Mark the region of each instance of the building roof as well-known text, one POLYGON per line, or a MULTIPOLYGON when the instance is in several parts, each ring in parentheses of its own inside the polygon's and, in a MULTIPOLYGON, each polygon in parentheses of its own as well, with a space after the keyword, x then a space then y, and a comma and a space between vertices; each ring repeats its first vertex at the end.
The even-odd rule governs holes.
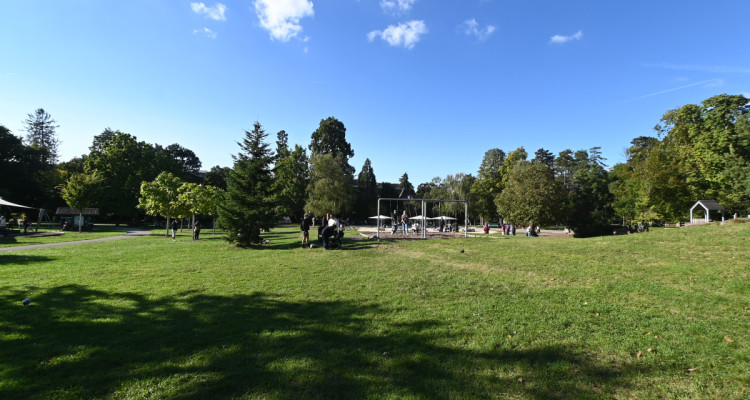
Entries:
POLYGON ((58 207, 55 213, 57 215, 78 215, 80 214, 84 215, 89 216, 99 215, 99 208, 84 208, 79 213, 79 209, 64 207, 58 207))
POLYGON ((699 200, 690 208, 692 209, 699 205, 700 204, 703 208, 708 210, 711 211, 725 211, 724 207, 720 205, 717 201, 713 200, 699 200))

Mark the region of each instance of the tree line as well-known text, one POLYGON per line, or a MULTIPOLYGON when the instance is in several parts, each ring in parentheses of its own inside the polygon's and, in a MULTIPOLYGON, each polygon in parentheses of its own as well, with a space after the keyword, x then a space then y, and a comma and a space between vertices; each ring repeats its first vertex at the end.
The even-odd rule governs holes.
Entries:
MULTIPOLYGON (((0 166, 5 178, 0 186, 0 196, 24 203, 51 208, 78 195, 102 209, 105 218, 116 221, 137 221, 146 213, 178 218, 191 206, 184 194, 201 190, 187 184, 216 187, 221 192, 212 211, 232 242, 243 247, 260 242, 260 232, 287 216, 296 222, 305 211, 321 216, 330 213, 361 222, 376 213, 378 197, 468 200, 470 220, 485 222, 501 221, 517 224, 560 225, 573 229, 579 237, 610 233, 612 224, 636 221, 676 221, 687 218, 689 206, 698 199, 716 199, 731 213, 746 215, 750 208, 750 129, 748 99, 740 95, 721 95, 665 112, 653 135, 636 137, 626 151, 627 161, 608 169, 599 147, 574 151, 567 148, 556 155, 542 147, 531 155, 522 147, 509 152, 494 147, 486 152, 476 175, 460 173, 413 185, 405 172, 398 183, 378 182, 370 160, 366 159, 357 176, 349 161, 354 155, 343 122, 333 117, 321 120, 308 146, 290 145, 285 131, 277 132, 275 150, 267 141, 268 135, 257 121, 241 140, 231 168, 216 166, 204 174, 199 173, 202 164, 194 152, 175 143, 165 147, 140 141, 131 134, 109 129, 94 137, 89 153, 65 162, 58 162, 56 123, 44 109, 35 110, 23 123, 27 136, 22 140, 0 124, 0 166), (157 187, 170 181, 169 210, 149 202, 148 182, 157 187)), ((452 214, 463 219, 463 205, 446 202, 429 211, 452 214)))

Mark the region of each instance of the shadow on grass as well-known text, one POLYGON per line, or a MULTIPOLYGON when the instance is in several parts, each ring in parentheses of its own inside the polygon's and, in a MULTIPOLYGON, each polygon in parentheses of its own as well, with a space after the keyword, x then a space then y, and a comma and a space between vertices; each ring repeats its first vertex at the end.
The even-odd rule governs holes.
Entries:
POLYGON ((50 257, 42 256, 37 256, 19 255, 3 253, 4 254, 0 254, 0 264, 15 264, 24 265, 45 262, 54 261, 55 259, 50 257))
POLYGON ((172 297, 151 297, 130 293, 109 293, 74 285, 51 289, 36 296, 31 307, 20 306, 23 292, 1 294, 0 298, 0 398, 145 398, 192 399, 215 398, 319 398, 410 397, 434 399, 520 397, 539 399, 610 397, 614 391, 628 387, 633 376, 646 372, 634 366, 605 366, 575 348, 557 347, 479 352, 442 344, 451 341, 442 322, 425 320, 403 323, 373 322, 385 319, 395 311, 372 304, 358 304, 344 301, 288 302, 260 293, 230 296, 209 296, 188 292, 172 297))

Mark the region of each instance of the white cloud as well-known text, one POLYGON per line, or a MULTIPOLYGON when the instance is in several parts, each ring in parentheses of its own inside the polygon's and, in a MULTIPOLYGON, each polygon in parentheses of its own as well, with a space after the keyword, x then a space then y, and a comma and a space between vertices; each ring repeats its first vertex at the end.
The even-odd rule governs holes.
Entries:
POLYGON ((285 42, 295 37, 302 31, 302 27, 298 22, 303 18, 314 15, 313 4, 310 0, 256 0, 254 3, 255 9, 261 25, 264 29, 268 30, 272 38, 285 42))
POLYGON ((211 7, 206 6, 203 2, 199 3, 191 3, 191 7, 192 11, 198 14, 205 14, 207 18, 209 18, 218 21, 226 21, 225 12, 227 8, 223 3, 217 3, 215 6, 211 7))
POLYGON ((416 0, 380 0, 380 5, 383 10, 388 13, 393 13, 398 14, 408 12, 412 7, 416 0))
POLYGON ((496 29, 496 27, 492 25, 488 25, 482 29, 476 20, 472 18, 459 25, 458 29, 468 36, 475 36, 481 41, 486 40, 496 29))
POLYGON ((428 32, 427 28, 423 20, 414 20, 396 25, 390 25, 384 30, 376 30, 368 33, 368 40, 371 42, 378 37, 387 42, 392 46, 397 47, 403 47, 411 50, 420 39, 422 35, 428 32))
POLYGON ((203 27, 205 28, 199 29, 197 29, 193 30, 193 34, 203 34, 207 37, 213 39, 217 38, 217 33, 208 28, 203 27))
POLYGON ((562 44, 570 41, 582 39, 583 35, 582 31, 580 29, 579 31, 572 35, 567 36, 561 35, 555 35, 551 37, 550 42, 550 43, 555 44, 562 44))

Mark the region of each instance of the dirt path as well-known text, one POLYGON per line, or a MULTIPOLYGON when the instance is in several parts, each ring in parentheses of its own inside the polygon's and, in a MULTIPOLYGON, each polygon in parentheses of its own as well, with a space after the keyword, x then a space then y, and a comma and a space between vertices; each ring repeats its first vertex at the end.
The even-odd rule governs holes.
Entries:
POLYGON ((124 234, 119 236, 115 236, 86 240, 51 243, 45 244, 31 245, 0 248, 0 252, 22 251, 65 246, 82 244, 87 243, 102 242, 125 239, 135 237, 151 235, 153 232, 146 230, 136 230, 123 228, 124 234))

